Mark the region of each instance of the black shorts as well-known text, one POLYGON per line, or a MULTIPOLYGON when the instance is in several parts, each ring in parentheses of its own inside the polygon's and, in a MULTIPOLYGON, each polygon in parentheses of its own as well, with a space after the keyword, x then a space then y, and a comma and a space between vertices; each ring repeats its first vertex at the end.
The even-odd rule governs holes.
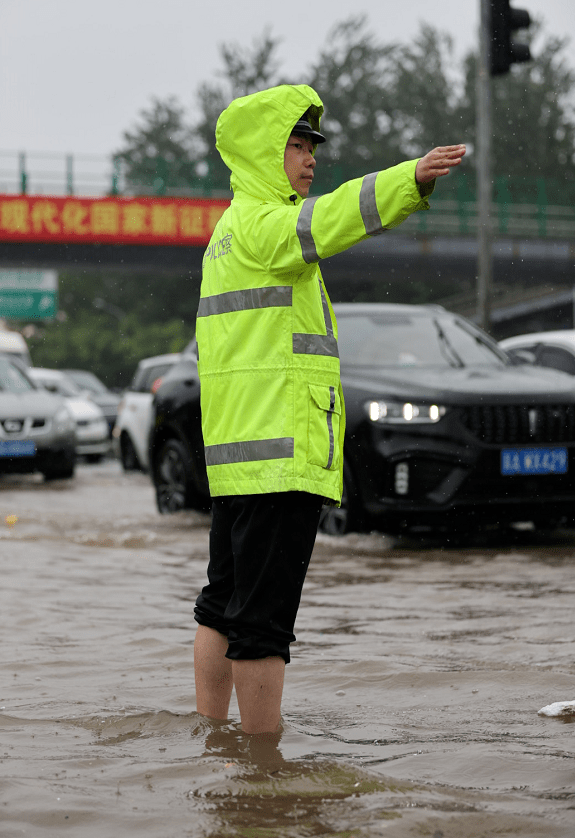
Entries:
POLYGON ((287 492, 258 495, 217 497, 213 499, 208 582, 197 599, 195 610, 195 621, 225 634, 229 642, 227 657, 233 660, 258 659, 270 656, 281 656, 288 664, 290 659, 289 644, 295 640, 293 631, 304 582, 315 541, 322 504, 322 497, 302 492, 287 492))

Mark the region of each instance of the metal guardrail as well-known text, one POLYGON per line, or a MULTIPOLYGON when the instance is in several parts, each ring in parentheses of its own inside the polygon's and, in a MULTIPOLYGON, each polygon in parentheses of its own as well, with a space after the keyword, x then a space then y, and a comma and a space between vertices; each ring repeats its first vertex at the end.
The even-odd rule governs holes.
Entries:
MULTIPOLYGON (((153 182, 128 188, 122 161, 112 156, 56 153, 0 151, 0 193, 7 194, 100 196, 114 194, 160 195, 174 197, 226 197, 230 194, 220 188, 211 188, 208 178, 200 178, 188 187, 166 188, 162 178, 156 177, 153 182)), ((491 216, 494 234, 513 237, 536 238, 575 239, 575 203, 564 190, 558 191, 556 183, 540 178, 515 178, 496 177, 491 216), (527 194, 533 201, 515 202, 513 197, 527 194), (547 196, 558 197, 566 202, 560 205, 547 196)), ((431 212, 419 212, 407 220, 402 229, 430 235, 468 235, 477 232, 477 209, 471 175, 463 175, 449 180, 449 197, 439 197, 444 188, 433 199, 431 212)), ((166 161, 158 160, 158 172, 166 168, 166 161)), ((338 168, 326 176, 344 175, 338 168)))
MULTIPOLYGON (((490 215, 493 229, 496 234, 513 237, 538 238, 575 239, 575 208, 571 206, 562 206, 539 204, 503 204, 499 202, 493 202, 490 215)), ((472 234, 477 231, 477 204, 473 201, 444 200, 439 198, 433 198, 431 211, 418 213, 406 220, 402 226, 404 230, 410 229, 421 233, 450 235, 461 235, 472 234)))
POLYGON ((0 151, 0 192, 4 194, 65 195, 102 196, 120 191, 121 173, 113 158, 109 156, 61 153, 0 151))

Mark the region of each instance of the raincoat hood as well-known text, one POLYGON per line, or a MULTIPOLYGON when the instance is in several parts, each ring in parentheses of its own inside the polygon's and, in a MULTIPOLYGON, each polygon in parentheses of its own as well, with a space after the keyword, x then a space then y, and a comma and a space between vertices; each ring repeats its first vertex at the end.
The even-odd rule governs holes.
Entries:
MULTIPOLYGON (((225 164, 231 171, 231 186, 233 193, 243 192, 261 200, 287 203, 295 193, 284 170, 284 154, 287 141, 295 124, 307 110, 312 129, 319 131, 323 105, 317 93, 308 85, 282 85, 236 99, 221 113, 216 126, 216 146, 225 164)), ((298 195, 296 202, 302 201, 298 195)))

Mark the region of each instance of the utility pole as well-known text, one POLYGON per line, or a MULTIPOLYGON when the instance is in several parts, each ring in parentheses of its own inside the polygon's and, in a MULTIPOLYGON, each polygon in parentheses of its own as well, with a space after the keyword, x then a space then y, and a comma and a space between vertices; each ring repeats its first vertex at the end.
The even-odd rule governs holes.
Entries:
POLYGON ((479 56, 477 72, 477 100, 476 123, 477 151, 477 240, 478 246, 477 309, 479 324, 485 331, 490 332, 492 287, 493 283, 493 257, 492 253, 493 237, 491 222, 492 184, 491 162, 492 148, 492 114, 490 64, 491 58, 491 0, 480 0, 480 17, 479 56))
POLYGON ((512 64, 529 61, 531 57, 528 44, 514 42, 513 35, 516 30, 528 28, 531 22, 529 13, 525 10, 512 8, 509 0, 480 0, 480 20, 479 53, 477 76, 477 118, 476 125, 477 147, 477 229, 478 251, 477 302, 478 319, 482 328, 489 333, 491 324, 491 306, 493 282, 493 229, 490 215, 493 197, 492 156, 492 113, 491 76, 507 74, 512 64))

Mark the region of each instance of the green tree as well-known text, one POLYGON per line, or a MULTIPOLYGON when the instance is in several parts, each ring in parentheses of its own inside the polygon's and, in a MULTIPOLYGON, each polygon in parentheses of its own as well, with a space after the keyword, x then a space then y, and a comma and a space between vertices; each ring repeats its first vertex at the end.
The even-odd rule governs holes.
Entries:
POLYGON ((318 188, 334 188, 345 179, 362 175, 367 171, 392 165, 404 158, 401 149, 401 137, 393 118, 395 60, 398 49, 396 45, 379 45, 370 30, 367 17, 363 15, 336 24, 328 34, 326 46, 321 50, 309 73, 310 85, 320 93, 325 109, 322 126, 330 141, 321 148, 321 166, 316 171, 318 188))
POLYGON ((232 99, 267 87, 277 82, 278 61, 275 55, 279 41, 266 30, 249 48, 238 44, 220 44, 219 51, 224 66, 216 74, 222 80, 218 82, 203 82, 197 90, 198 118, 194 125, 187 125, 183 109, 173 96, 165 100, 153 99, 151 107, 140 112, 140 121, 132 130, 124 132, 124 145, 113 155, 122 162, 125 185, 128 191, 144 194, 158 194, 183 192, 220 190, 229 193, 229 173, 215 148, 215 128, 218 116, 232 99))
POLYGON ((568 99, 575 83, 575 74, 560 56, 567 43, 565 39, 553 38, 548 40, 530 65, 519 65, 516 71, 496 81, 494 85, 494 131, 493 156, 494 172, 512 174, 517 177, 546 178, 552 180, 573 182, 575 175, 575 123, 568 109, 568 99))
POLYGON ((106 270, 94 270, 81 272, 63 271, 59 278, 60 316, 57 322, 43 324, 29 341, 32 358, 35 365, 53 367, 78 367, 92 370, 110 387, 122 387, 128 384, 137 363, 141 358, 163 353, 181 351, 193 337, 199 293, 198 281, 192 281, 188 273, 106 270))
POLYGON ((400 133, 402 151, 406 159, 421 156, 434 147, 462 141, 461 134, 461 121, 457 112, 460 94, 457 83, 460 74, 455 64, 453 41, 451 37, 426 24, 421 24, 419 33, 412 44, 400 46, 397 51, 393 101, 392 119, 396 129, 400 133))
POLYGON ((220 78, 221 82, 205 82, 200 85, 197 96, 199 109, 199 118, 193 129, 193 136, 201 151, 203 175, 211 187, 229 191, 229 171, 223 162, 215 147, 215 131, 217 120, 220 114, 234 98, 262 90, 277 83, 278 62, 276 55, 279 39, 273 38, 268 30, 264 30, 263 34, 254 40, 251 48, 237 44, 221 45, 219 49, 223 67, 217 74, 220 78))
MULTIPOLYGON (((304 79, 319 91, 326 107, 322 127, 330 139, 322 148, 314 186, 315 194, 332 189, 345 180, 420 155, 438 144, 465 141, 471 150, 460 171, 441 182, 442 197, 461 187, 472 189, 475 138, 476 82, 476 56, 473 52, 457 63, 450 38, 425 24, 410 44, 382 44, 375 38, 365 15, 335 24, 304 79)), ((49 366, 83 366, 93 370, 112 386, 125 386, 140 358, 183 349, 193 335, 199 282, 185 272, 105 271, 62 272, 60 279, 61 306, 66 320, 44 326, 30 343, 34 363, 49 366), (98 308, 93 301, 102 299, 106 304, 98 308)), ((541 48, 532 46, 533 61, 512 67, 510 74, 493 80, 494 120, 494 174, 498 200, 575 202, 575 116, 573 106, 575 72, 565 59, 567 44, 562 38, 542 38, 542 26, 532 27, 532 40, 542 40, 541 48), (510 175, 515 179, 510 187, 505 178, 510 175)), ((152 100, 151 107, 141 112, 139 123, 124 135, 125 143, 118 153, 125 166, 129 191, 229 190, 229 173, 215 149, 214 136, 217 117, 232 99, 287 80, 278 76, 277 39, 267 30, 248 47, 233 44, 220 46, 222 65, 215 81, 202 83, 198 90, 198 118, 190 124, 183 109, 174 98, 152 100)), ((389 294, 400 293, 404 301, 425 301, 434 288, 395 283, 389 294)), ((442 293, 448 295, 450 280, 435 278, 433 284, 446 283, 442 293)), ((373 289, 365 290, 366 299, 373 298, 373 289)))
MULTIPOLYGON (((105 270, 65 271, 60 276, 61 321, 42 326, 29 342, 34 364, 59 367, 80 367, 91 369, 110 386, 122 387, 128 384, 138 361, 143 357, 182 350, 193 337, 200 283, 186 272, 105 270)), ((262 89, 276 82, 277 61, 274 56, 278 41, 264 32, 251 49, 233 45, 220 47, 223 63, 221 84, 200 85, 200 119, 193 128, 186 124, 184 111, 174 98, 152 101, 152 107, 141 112, 139 125, 124 134, 125 146, 116 154, 124 163, 128 190, 142 193, 214 188, 218 187, 229 192, 229 173, 214 147, 215 124, 221 111, 234 97, 262 89)))
MULTIPOLYGON (((322 166, 315 173, 318 191, 330 190, 344 180, 424 153, 436 144, 464 140, 470 144, 471 155, 464 168, 469 172, 475 138, 476 56, 473 52, 458 64, 450 37, 423 23, 415 40, 408 44, 378 43, 364 14, 335 24, 306 78, 320 93, 325 103, 323 126, 331 141, 321 149, 322 166)), ((126 144, 117 154, 125 163, 128 188, 132 191, 156 191, 186 189, 229 191, 229 173, 215 149, 214 134, 218 116, 233 98, 279 83, 277 51, 279 41, 266 29, 250 46, 223 44, 219 49, 222 62, 217 81, 203 82, 197 90, 198 117, 194 125, 187 125, 183 110, 174 99, 154 100, 150 109, 142 111, 140 124, 125 134, 126 144)), ((514 66, 508 75, 493 79, 494 119, 494 170, 496 174, 549 179, 550 186, 574 180, 575 125, 571 98, 575 74, 565 60, 566 40, 550 37, 541 48, 532 50, 534 58, 530 63, 514 66)), ((542 32, 540 23, 533 28, 532 40, 542 32)))
MULTIPOLYGON (((575 84, 575 73, 563 57, 567 46, 567 39, 551 37, 544 40, 540 48, 532 47, 532 62, 513 66, 510 73, 492 80, 493 121, 493 171, 495 178, 513 176, 517 194, 508 196, 519 202, 532 202, 536 200, 538 190, 547 189, 547 200, 564 203, 568 200, 575 200, 575 120, 573 109, 573 91, 575 84)), ((472 54, 466 57, 464 68, 464 89, 457 112, 467 140, 474 147, 476 140, 476 55, 472 54)), ((538 23, 530 37, 531 42, 542 35, 542 25, 538 23)))
POLYGON ((183 110, 173 96, 164 101, 153 98, 151 108, 140 111, 140 122, 132 130, 124 132, 124 146, 113 155, 123 163, 123 174, 127 191, 139 194, 161 194, 179 189, 192 187, 198 178, 191 130, 185 123, 183 110))

